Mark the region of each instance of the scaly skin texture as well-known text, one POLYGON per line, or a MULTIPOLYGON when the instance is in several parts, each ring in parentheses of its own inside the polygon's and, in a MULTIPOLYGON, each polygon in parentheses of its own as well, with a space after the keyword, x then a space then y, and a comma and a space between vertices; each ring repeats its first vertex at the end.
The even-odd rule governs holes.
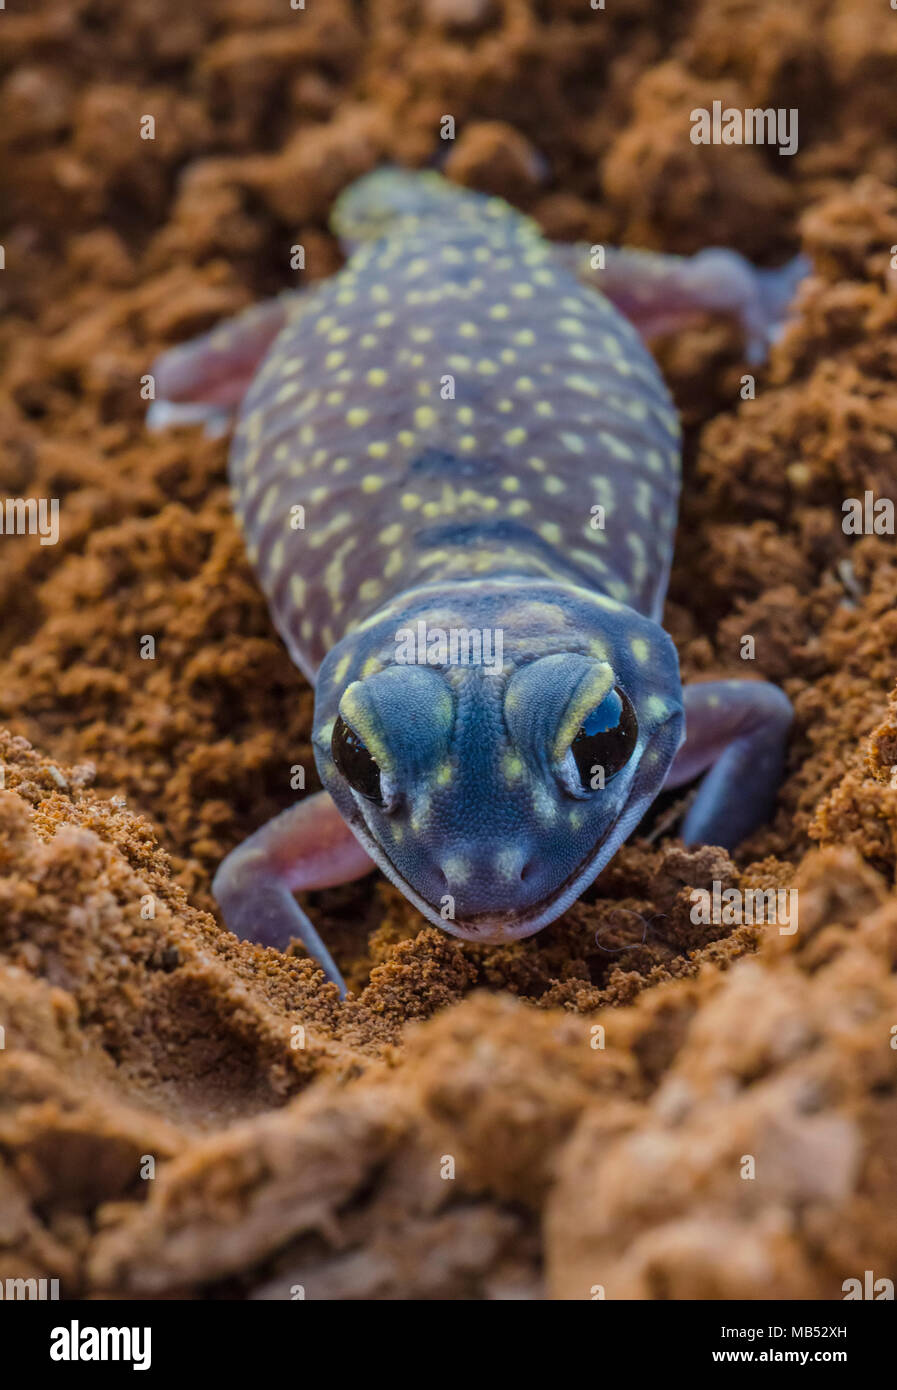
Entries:
POLYGON ((555 918, 604 867, 662 788, 710 769, 684 826, 685 837, 732 845, 768 815, 778 782, 791 707, 781 692, 761 682, 725 682, 681 691, 676 650, 659 624, 671 561, 680 473, 678 422, 667 390, 637 332, 599 287, 654 322, 713 306, 740 313, 753 341, 796 272, 756 272, 732 252, 712 252, 694 260, 618 254, 616 275, 591 274, 583 251, 553 249, 530 221, 498 200, 460 191, 438 177, 387 170, 368 176, 341 196, 332 220, 350 254, 346 267, 325 284, 262 307, 164 358, 155 368, 163 397, 219 410, 242 400, 230 458, 234 503, 275 622, 296 663, 316 684, 314 752, 326 794, 276 818, 226 859, 213 885, 228 926, 276 946, 298 934, 338 984, 339 973, 290 891, 356 877, 373 859, 431 921, 460 937, 500 941, 528 935, 555 918), (361 779, 336 765, 333 748, 348 730, 367 772, 361 779))

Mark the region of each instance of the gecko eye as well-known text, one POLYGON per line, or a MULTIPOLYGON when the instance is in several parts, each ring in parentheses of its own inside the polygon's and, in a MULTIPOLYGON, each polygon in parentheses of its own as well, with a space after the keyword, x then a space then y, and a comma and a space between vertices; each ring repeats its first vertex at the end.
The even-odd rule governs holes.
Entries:
POLYGON ((379 806, 384 805, 381 787, 380 768, 364 743, 344 721, 342 717, 338 715, 334 728, 331 741, 331 753, 337 769, 349 784, 362 795, 379 806))
POLYGON ((587 717, 572 742, 569 755, 575 764, 581 791, 588 792, 599 789, 627 764, 635 748, 638 737, 638 723, 632 704, 624 692, 617 687, 610 692, 596 709, 587 717), (603 769, 603 776, 599 773, 598 769, 603 769))

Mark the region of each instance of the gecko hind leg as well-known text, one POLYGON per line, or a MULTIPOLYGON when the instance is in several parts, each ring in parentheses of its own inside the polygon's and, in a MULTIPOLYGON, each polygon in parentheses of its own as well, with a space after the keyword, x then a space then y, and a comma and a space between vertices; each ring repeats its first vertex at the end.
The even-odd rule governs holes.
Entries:
POLYGON ((757 268, 738 253, 724 248, 707 248, 688 258, 639 250, 607 248, 604 268, 592 268, 590 247, 583 244, 555 247, 564 263, 583 283, 604 293, 646 339, 677 331, 701 314, 718 314, 736 318, 744 331, 746 357, 753 365, 765 361, 770 345, 780 337, 787 310, 799 284, 811 270, 809 259, 799 254, 777 269, 757 268))
POLYGON ((731 849, 770 818, 783 774, 786 742, 793 715, 791 703, 780 688, 768 682, 734 680, 693 684, 685 688, 686 739, 675 758, 665 783, 666 789, 683 785, 704 772, 696 797, 687 814, 681 832, 685 844, 708 843, 731 849))
POLYGON ((151 369, 157 395, 147 412, 146 423, 149 429, 158 431, 180 424, 203 424, 208 435, 217 437, 227 432, 235 412, 253 379, 261 361, 286 322, 296 298, 294 291, 263 302, 216 326, 208 332, 166 351, 157 358, 151 369))
POLYGON ((362 877, 375 866, 325 792, 321 792, 275 816, 223 859, 211 884, 226 926, 240 938, 284 951, 294 937, 300 939, 308 952, 345 998, 346 987, 338 968, 311 921, 292 896, 295 890, 327 888, 362 877))

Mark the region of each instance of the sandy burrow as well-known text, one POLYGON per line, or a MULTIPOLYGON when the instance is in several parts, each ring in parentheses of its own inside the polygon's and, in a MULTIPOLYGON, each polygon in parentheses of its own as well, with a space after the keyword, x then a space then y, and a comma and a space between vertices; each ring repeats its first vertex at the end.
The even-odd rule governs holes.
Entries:
POLYGON ((67 1293, 162 1296, 236 1292, 272 1298, 527 1298, 838 1297, 847 1277, 892 1277, 897 1263, 894 1132, 897 1121, 897 897, 852 848, 811 851, 798 873, 799 931, 761 929, 758 950, 640 992, 633 1004, 577 1015, 479 991, 405 1031, 401 1046, 357 1044, 335 1004, 328 1023, 320 1007, 302 1050, 291 1047, 293 1029, 321 984, 308 963, 277 957, 270 977, 290 971, 291 992, 264 983, 263 951, 216 943, 217 928, 166 882, 163 859, 136 826, 119 809, 103 816, 89 798, 39 795, 51 764, 19 746, 15 751, 32 777, 4 795, 0 888, 6 947, 0 990, 7 1045, 0 1056, 3 1274, 59 1276, 67 1293), (205 1052, 189 1023, 188 999, 207 1009, 205 1052), (154 922, 140 924, 147 891, 159 902, 154 922), (238 960, 246 952, 255 966, 241 983, 238 960))

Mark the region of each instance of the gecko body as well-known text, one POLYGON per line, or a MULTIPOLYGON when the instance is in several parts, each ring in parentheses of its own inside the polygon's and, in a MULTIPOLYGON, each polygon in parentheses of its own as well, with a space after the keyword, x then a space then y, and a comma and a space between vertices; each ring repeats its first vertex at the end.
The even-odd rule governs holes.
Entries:
POLYGON ((340 197, 332 220, 350 255, 343 271, 300 295, 287 296, 163 357, 156 369, 164 397, 213 410, 240 404, 229 464, 234 502, 272 617, 294 661, 316 685, 313 745, 324 794, 272 820, 225 860, 213 885, 227 923, 240 933, 279 947, 298 934, 336 982, 340 974, 291 891, 343 880, 368 870, 372 859, 430 921, 460 937, 488 942, 527 936, 558 916, 602 870, 662 788, 707 772, 684 826, 684 837, 733 844, 769 814, 779 779, 791 707, 780 690, 763 682, 717 682, 682 690, 675 648, 660 623, 673 549, 680 475, 679 424, 668 391, 637 330, 612 302, 641 306, 643 332, 684 312, 718 308, 741 315, 750 339, 773 325, 797 272, 757 272, 730 252, 705 253, 703 262, 621 252, 606 282, 590 273, 584 253, 547 244, 532 222, 499 200, 458 190, 437 176, 386 170, 367 176, 340 197))

